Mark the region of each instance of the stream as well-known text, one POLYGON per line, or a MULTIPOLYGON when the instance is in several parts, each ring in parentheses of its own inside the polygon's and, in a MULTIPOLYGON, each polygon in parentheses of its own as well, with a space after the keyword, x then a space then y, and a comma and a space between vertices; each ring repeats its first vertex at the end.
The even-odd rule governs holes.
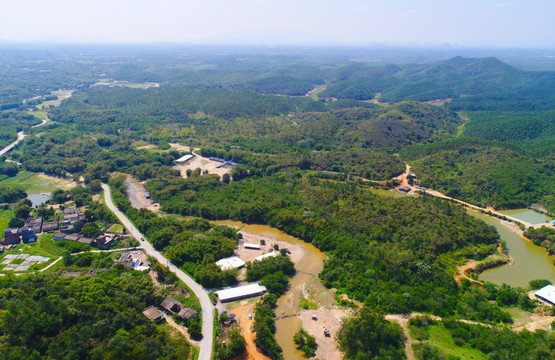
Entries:
POLYGON ((293 340, 293 336, 301 327, 301 321, 296 315, 299 310, 299 305, 301 293, 299 287, 313 277, 318 275, 323 269, 323 261, 326 256, 314 246, 268 225, 247 224, 237 221, 225 220, 223 221, 214 221, 214 223, 240 228, 243 231, 266 237, 272 238, 292 244, 299 244, 304 248, 305 252, 304 257, 295 265, 297 272, 290 280, 290 289, 278 299, 275 311, 277 319, 276 322, 276 337, 278 344, 283 348, 283 358, 289 360, 300 359, 305 359, 302 352, 297 350, 293 340))

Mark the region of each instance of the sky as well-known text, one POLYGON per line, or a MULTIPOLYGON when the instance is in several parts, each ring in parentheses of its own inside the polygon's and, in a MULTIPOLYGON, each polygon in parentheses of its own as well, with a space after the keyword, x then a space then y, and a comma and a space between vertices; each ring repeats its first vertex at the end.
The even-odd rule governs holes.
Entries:
POLYGON ((0 41, 28 41, 72 43, 142 43, 163 42, 193 44, 302 45, 365 45, 380 44, 403 45, 449 45, 458 46, 539 47, 555 48, 555 0, 291 0, 33 0, 0 0, 0 41))

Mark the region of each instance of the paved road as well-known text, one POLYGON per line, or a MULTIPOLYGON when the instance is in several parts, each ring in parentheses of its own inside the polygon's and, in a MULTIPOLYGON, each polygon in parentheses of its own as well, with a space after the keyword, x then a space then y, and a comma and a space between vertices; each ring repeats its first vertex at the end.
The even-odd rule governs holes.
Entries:
POLYGON ((185 283, 195 294, 198 298, 200 302, 202 310, 202 330, 203 338, 199 343, 199 360, 211 360, 213 343, 213 337, 214 331, 213 327, 214 315, 214 307, 205 290, 191 278, 181 270, 171 263, 147 241, 140 241, 144 237, 125 215, 112 203, 110 188, 106 184, 102 184, 105 202, 109 208, 118 218, 127 229, 132 236, 139 240, 140 247, 145 251, 147 255, 155 257, 161 263, 165 265, 169 265, 169 270, 177 275, 177 277, 185 283))
MULTIPOLYGON (((6 153, 15 147, 19 142, 23 140, 26 135, 25 135, 23 131, 21 131, 16 134, 18 135, 17 140, 0 150, 0 156, 4 155, 6 153)), ((32 126, 32 128, 36 128, 41 126, 45 124, 49 121, 48 117, 45 117, 40 124, 39 124, 32 126)))
POLYGON ((23 131, 21 131, 17 133, 18 137, 16 141, 5 147, 1 150, 0 151, 0 156, 4 155, 6 153, 15 147, 24 137, 25 136, 23 131))

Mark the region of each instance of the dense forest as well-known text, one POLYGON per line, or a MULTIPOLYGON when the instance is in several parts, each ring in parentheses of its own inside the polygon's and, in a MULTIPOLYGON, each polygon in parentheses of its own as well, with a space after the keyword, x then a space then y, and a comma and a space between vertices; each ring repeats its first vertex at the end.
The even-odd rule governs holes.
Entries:
POLYGON ((153 359, 166 359, 187 358, 191 350, 187 343, 170 335, 166 331, 150 322, 140 311, 154 302, 152 283, 148 275, 134 271, 112 270, 99 272, 94 276, 83 276, 72 278, 59 278, 51 275, 3 276, 0 285, 0 307, 2 311, 1 331, 4 340, 0 346, 2 359, 121 359, 130 358, 153 359))

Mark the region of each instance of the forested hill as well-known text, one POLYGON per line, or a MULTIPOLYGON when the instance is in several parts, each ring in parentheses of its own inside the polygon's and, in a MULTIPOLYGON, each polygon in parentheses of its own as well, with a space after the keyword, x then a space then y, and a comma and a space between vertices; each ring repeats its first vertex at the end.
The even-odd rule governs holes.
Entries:
POLYGON ((538 95, 541 99, 552 99, 555 95, 555 75, 551 72, 533 72, 519 70, 508 65, 495 58, 468 58, 456 57, 448 60, 432 64, 414 64, 401 67, 392 65, 377 66, 363 65, 346 65, 330 73, 329 78, 330 84, 327 90, 321 95, 339 98, 364 99, 369 99, 380 93, 379 101, 390 102, 396 102, 406 100, 430 101, 437 99, 447 99, 460 98, 466 101, 472 101, 476 98, 490 97, 494 99, 521 99, 537 100, 538 95))

